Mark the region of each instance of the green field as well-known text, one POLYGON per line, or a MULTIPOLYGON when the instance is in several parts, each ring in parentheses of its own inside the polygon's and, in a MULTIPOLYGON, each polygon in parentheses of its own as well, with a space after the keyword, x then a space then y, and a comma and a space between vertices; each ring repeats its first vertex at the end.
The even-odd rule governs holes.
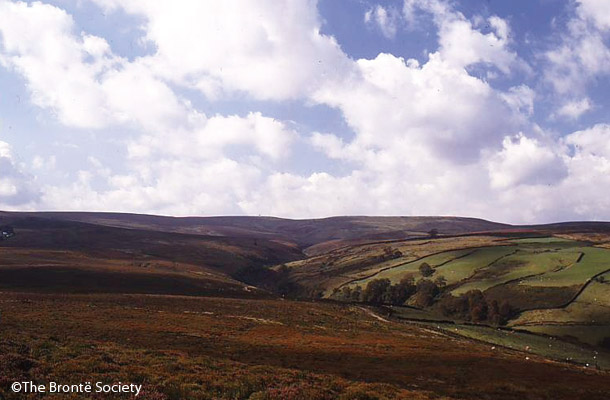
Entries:
MULTIPOLYGON (((610 249, 595 247, 592 242, 557 237, 507 238, 486 238, 484 243, 480 238, 459 238, 461 248, 450 247, 452 239, 395 245, 394 249, 400 249, 403 257, 372 263, 387 245, 353 247, 343 255, 333 253, 332 265, 339 270, 342 265, 362 265, 356 270, 346 270, 335 281, 335 286, 326 288, 325 295, 330 298, 334 288, 345 286, 366 288, 369 282, 378 279, 389 279, 393 285, 407 277, 412 277, 416 282, 424 278, 418 269, 425 262, 435 270, 427 279, 434 280, 443 277, 447 285, 439 289, 438 300, 449 294, 459 296, 473 290, 479 290, 488 298, 500 303, 507 302, 514 310, 507 325, 516 329, 565 339, 577 348, 576 342, 599 347, 606 338, 610 338, 610 249), (418 254, 431 254, 413 259, 418 254)), ((423 310, 399 307, 394 309, 394 315, 404 319, 444 321, 451 318, 443 314, 442 308, 426 306, 423 310)), ((500 345, 518 349, 522 341, 532 348, 531 338, 542 337, 539 348, 552 344, 547 338, 524 333, 508 335, 505 331, 499 331, 500 345), (517 340, 517 344, 506 344, 502 340, 517 340)), ((579 355, 570 350, 566 354, 556 348, 549 352, 537 352, 556 359, 579 359, 583 364, 593 362, 588 353, 579 355)), ((483 335, 482 340, 491 340, 495 333, 466 325, 465 332, 472 336, 483 335)), ((468 315, 457 314, 454 322, 470 321, 468 315)), ((416 305, 412 298, 405 304, 416 305)), ((308 260, 298 261, 306 266, 308 260)))
POLYGON ((566 244, 569 246, 574 246, 575 241, 569 239, 565 239, 560 237, 549 236, 551 237, 526 238, 516 239, 510 239, 510 243, 523 244, 545 244, 562 245, 566 244))
POLYGON ((389 279, 393 283, 397 283, 402 279, 406 277, 411 276, 417 279, 422 278, 418 268, 424 263, 427 263, 434 268, 444 265, 452 261, 468 255, 476 251, 472 249, 461 249, 463 250, 449 251, 421 258, 415 261, 400 264, 389 269, 383 271, 376 274, 350 283, 350 286, 366 286, 371 280, 378 279, 389 279))
MULTIPOLYGON (((576 300, 577 303, 582 304, 588 304, 593 306, 605 308, 607 313, 610 314, 610 272, 609 272, 592 281, 576 300)), ((610 320, 610 315, 607 316, 610 320)))
MULTIPOLYGON (((590 277, 610 269, 610 250, 589 246, 585 246, 583 242, 554 237, 528 238, 499 241, 502 245, 446 251, 414 260, 407 256, 398 259, 378 263, 351 275, 356 279, 348 285, 353 286, 359 285, 363 287, 373 279, 388 279, 395 284, 405 277, 411 276, 417 280, 422 278, 418 267, 423 263, 427 263, 436 270, 431 278, 444 277, 448 285, 458 285, 452 289, 452 294, 457 295, 476 289, 484 291, 492 287, 515 281, 520 284, 541 287, 565 287, 585 284, 590 277)), ((341 260, 342 263, 355 263, 354 254, 347 259, 341 260)))
POLYGON ((539 277, 535 277, 526 280, 522 283, 534 286, 562 286, 581 285, 585 283, 593 276, 605 271, 610 271, 610 250, 601 248, 591 247, 574 247, 573 251, 585 253, 581 260, 570 267, 557 271, 551 271, 539 277))
POLYGON ((606 325, 568 325, 556 324, 544 325, 536 325, 521 327, 519 327, 533 333, 549 335, 559 338, 570 339, 574 339, 592 346, 598 346, 603 339, 610 337, 610 326, 606 325))
POLYGON ((404 265, 413 261, 414 257, 407 256, 392 260, 382 262, 369 269, 349 274, 347 275, 356 279, 362 278, 365 279, 372 274, 384 270, 388 270, 394 268, 400 267, 404 265))
MULTIPOLYGON (((436 330, 444 331, 452 335, 457 335, 488 343, 492 346, 500 346, 541 356, 560 361, 567 361, 604 369, 610 369, 610 353, 606 353, 556 339, 569 334, 576 336, 583 327, 569 327, 555 326, 550 329, 546 326, 540 327, 518 327, 519 330, 498 329, 486 326, 456 323, 456 324, 443 322, 447 319, 433 312, 402 307, 393 307, 393 316, 410 320, 432 322, 416 322, 436 330), (538 334, 530 334, 521 330, 527 330, 538 334)), ((588 334, 594 333, 590 337, 594 346, 604 337, 610 336, 609 328, 597 326, 588 334)))
POLYGON ((491 264, 517 251, 517 246, 495 246, 493 247, 487 247, 479 249, 463 258, 457 259, 437 268, 435 276, 443 276, 446 280, 448 285, 459 282, 472 276, 479 269, 487 267, 491 264))
POLYGON ((582 293, 570 304, 566 308, 534 310, 523 313, 510 325, 534 332, 573 337, 585 343, 596 345, 603 339, 610 336, 610 272, 590 283, 582 293))
MULTIPOLYGON (((482 326, 464 325, 436 324, 437 326, 449 332, 462 336, 513 349, 528 352, 559 361, 563 361, 574 362, 591 367, 598 367, 604 369, 610 368, 610 355, 606 353, 558 340, 556 338, 539 335, 535 335, 522 332, 507 330, 500 330, 482 326)), ((545 330, 537 333, 549 334, 545 330)))
POLYGON ((515 253, 504 258, 500 261, 491 265, 479 274, 480 276, 475 276, 471 282, 462 285, 452 292, 455 296, 475 289, 484 291, 492 287, 511 281, 523 279, 525 283, 528 276, 531 281, 539 278, 531 275, 538 275, 557 270, 563 270, 569 268, 577 261, 582 253, 569 249, 564 249, 557 251, 543 251, 525 248, 519 250, 515 253))

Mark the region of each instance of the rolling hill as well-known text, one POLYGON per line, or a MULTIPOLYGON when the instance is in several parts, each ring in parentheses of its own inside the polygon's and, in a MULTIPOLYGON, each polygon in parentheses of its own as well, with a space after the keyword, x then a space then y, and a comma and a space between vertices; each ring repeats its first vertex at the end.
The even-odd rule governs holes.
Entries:
POLYGON ((199 295, 235 293, 250 295, 259 291, 231 277, 241 269, 248 267, 258 267, 302 258, 303 254, 296 246, 262 238, 228 237, 188 234, 150 230, 120 228, 68 220, 51 219, 25 215, 3 214, 0 223, 14 227, 16 236, 0 243, 0 288, 4 290, 36 290, 62 292, 134 292, 199 295))
POLYGON ((609 310, 610 306, 610 252, 606 240, 584 241, 583 234, 578 234, 579 241, 559 233, 555 236, 547 236, 520 238, 497 235, 477 235, 361 245, 337 250, 318 256, 287 263, 285 268, 302 290, 310 295, 350 302, 370 302, 366 289, 379 282, 387 281, 387 285, 398 285, 406 279, 418 285, 422 282, 434 283, 436 287, 428 305, 419 301, 417 293, 404 301, 376 300, 377 304, 411 307, 420 310, 417 318, 485 323, 485 317, 478 319, 469 314, 469 306, 455 305, 461 301, 472 302, 474 295, 486 299, 481 305, 485 313, 490 313, 491 302, 507 303, 511 310, 506 324, 515 329, 545 334, 588 345, 603 347, 608 345, 610 338, 609 310), (422 271, 423 264, 430 266, 430 271, 422 271))
POLYGON ((284 240, 297 244, 301 249, 331 241, 399 239, 412 236, 424 235, 433 228, 444 234, 456 234, 483 231, 493 231, 511 228, 511 226, 473 218, 447 217, 335 217, 320 219, 293 220, 270 217, 249 217, 245 216, 225 217, 170 217, 133 214, 75 212, 71 213, 53 212, 18 213, 2 212, 0 218, 7 220, 31 217, 49 220, 82 222, 102 226, 214 236, 261 238, 284 240))
POLYGON ((366 398, 469 399, 606 399, 610 374, 610 223, 583 222, 517 227, 467 217, 338 217, 315 220, 292 220, 264 217, 197 217, 179 218, 113 213, 26 213, 0 212, 0 226, 12 226, 16 235, 0 242, 0 363, 0 398, 19 398, 4 389, 15 379, 43 381, 73 377, 106 379, 143 382, 147 388, 143 399, 215 398, 234 399, 366 398))

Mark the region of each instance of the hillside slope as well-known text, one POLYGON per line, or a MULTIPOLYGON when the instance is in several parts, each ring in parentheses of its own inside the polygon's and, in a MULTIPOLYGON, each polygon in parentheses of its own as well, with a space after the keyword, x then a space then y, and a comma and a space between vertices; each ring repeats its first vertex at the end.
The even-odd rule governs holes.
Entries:
POLYGON ((610 298, 607 294, 610 282, 610 249, 604 234, 583 232, 566 236, 562 228, 556 236, 531 236, 531 231, 526 237, 495 235, 475 235, 408 241, 398 241, 352 246, 275 267, 288 273, 292 282, 297 283, 303 295, 334 299, 340 301, 412 307, 408 313, 400 312, 421 319, 453 320, 486 324, 507 324, 518 329, 551 335, 593 346, 610 347, 610 298), (395 294, 404 289, 404 298, 395 294))
POLYGON ((296 246, 260 238, 224 237, 110 227, 78 222, 11 214, 4 214, 0 222, 14 227, 16 233, 13 238, 0 242, 0 288, 7 290, 29 290, 63 292, 106 292, 186 294, 192 295, 227 294, 251 296, 252 292, 247 285, 232 278, 245 268, 258 268, 305 257, 296 246))
POLYGON ((259 238, 275 239, 294 243, 303 248, 330 241, 397 239, 425 234, 432 229, 436 229, 442 234, 455 234, 484 231, 493 231, 512 228, 512 226, 473 218, 449 217, 372 217, 358 216, 295 220, 267 217, 230 216, 226 217, 172 217, 132 214, 109 213, 67 212, 5 213, 0 213, 0 218, 8 219, 23 217, 34 217, 54 220, 82 222, 99 225, 134 229, 216 236, 259 238))
POLYGON ((15 398, 3 390, 14 380, 67 379, 78 371, 94 371, 116 380, 142 379, 150 390, 142 398, 280 398, 470 398, 517 399, 607 398, 610 361, 610 331, 608 285, 610 278, 610 231, 605 223, 576 223, 531 227, 518 227, 465 218, 431 217, 347 217, 296 221, 262 217, 176 218, 100 213, 0 213, 0 225, 14 228, 15 235, 0 242, 0 310, 5 338, 0 341, 0 362, 7 372, 0 374, 0 397, 15 398), (427 234, 432 228, 440 231, 438 236, 427 234))

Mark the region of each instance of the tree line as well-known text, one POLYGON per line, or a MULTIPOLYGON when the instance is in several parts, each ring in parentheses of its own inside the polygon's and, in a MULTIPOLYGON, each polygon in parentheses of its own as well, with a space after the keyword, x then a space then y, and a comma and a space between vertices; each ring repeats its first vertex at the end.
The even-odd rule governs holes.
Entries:
POLYGON ((360 302, 375 305, 390 305, 401 306, 407 302, 411 305, 420 308, 433 308, 449 318, 480 323, 488 323, 496 325, 503 325, 515 315, 515 309, 506 301, 499 302, 493 299, 489 299, 479 290, 472 290, 458 296, 451 295, 446 289, 446 281, 442 276, 432 280, 428 278, 435 272, 430 266, 424 263, 420 267, 420 271, 424 277, 416 282, 412 276, 406 277, 394 285, 388 278, 370 280, 365 287, 357 286, 353 287, 347 286, 334 289, 331 298, 341 301, 360 302))

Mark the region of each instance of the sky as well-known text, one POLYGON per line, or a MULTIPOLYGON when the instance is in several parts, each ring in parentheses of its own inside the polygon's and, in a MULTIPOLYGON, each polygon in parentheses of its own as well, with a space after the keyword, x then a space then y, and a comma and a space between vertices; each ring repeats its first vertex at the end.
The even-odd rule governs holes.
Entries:
POLYGON ((477 217, 508 223, 542 223, 562 220, 610 220, 610 1, 604 0, 341 0, 220 0, 54 0, 30 2, 0 0, 0 209, 133 212, 168 215, 267 215, 291 218, 313 218, 340 215, 447 215, 477 217))

